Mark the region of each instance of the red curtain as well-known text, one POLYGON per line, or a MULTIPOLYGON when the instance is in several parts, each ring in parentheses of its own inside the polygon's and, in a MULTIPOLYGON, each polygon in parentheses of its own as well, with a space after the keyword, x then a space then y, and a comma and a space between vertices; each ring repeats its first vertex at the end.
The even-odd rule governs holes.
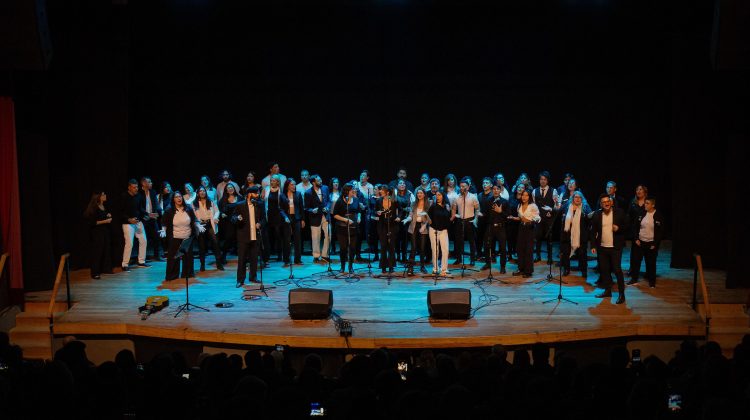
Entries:
POLYGON ((0 97, 0 231, 2 235, 2 250, 10 254, 9 259, 6 263, 6 273, 10 276, 10 289, 23 290, 23 284, 21 241, 20 207, 18 181, 18 168, 15 125, 14 104, 11 98, 5 97, 0 97))

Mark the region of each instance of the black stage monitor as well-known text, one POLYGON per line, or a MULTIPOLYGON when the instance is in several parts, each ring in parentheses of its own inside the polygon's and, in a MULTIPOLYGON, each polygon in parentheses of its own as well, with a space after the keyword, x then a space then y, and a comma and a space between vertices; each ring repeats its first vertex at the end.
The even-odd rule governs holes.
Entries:
POLYGON ((327 290, 308 288, 298 288, 289 290, 288 300, 289 304, 288 306, 289 314, 292 319, 327 319, 331 314, 333 303, 333 294, 331 290, 327 290))
POLYGON ((459 288, 447 288, 449 289, 429 290, 427 296, 427 303, 430 317, 437 319, 469 319, 471 311, 471 293, 469 289, 459 288))

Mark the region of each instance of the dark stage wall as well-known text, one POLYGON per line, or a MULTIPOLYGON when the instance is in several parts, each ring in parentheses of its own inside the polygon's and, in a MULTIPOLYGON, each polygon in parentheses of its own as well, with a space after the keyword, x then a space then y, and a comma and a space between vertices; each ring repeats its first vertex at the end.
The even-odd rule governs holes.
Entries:
MULTIPOLYGON (((510 183, 524 170, 534 178, 541 169, 549 170, 557 187, 564 171, 574 171, 587 197, 593 201, 609 178, 618 181, 620 193, 630 199, 637 182, 646 183, 666 214, 675 243, 674 264, 689 267, 693 250, 701 249, 709 266, 726 266, 726 252, 726 239, 725 219, 710 217, 710 200, 695 200, 696 192, 728 185, 726 171, 730 138, 745 138, 741 129, 729 128, 741 113, 726 115, 733 87, 717 84, 725 75, 711 67, 711 32, 713 1, 674 2, 469 2, 246 2, 129 1, 127 5, 102 2, 48 0, 48 12, 55 53, 48 73, 15 75, 11 85, 19 112, 19 140, 34 144, 20 145, 29 181, 42 188, 47 182, 50 193, 32 201, 42 221, 50 220, 54 246, 40 254, 51 256, 72 249, 74 266, 86 265, 87 238, 80 216, 92 190, 106 189, 114 207, 128 177, 151 176, 157 184, 167 178, 174 186, 229 167, 240 180, 250 168, 263 176, 269 159, 279 160, 284 174, 297 176, 301 168, 345 179, 354 178, 367 167, 377 182, 393 179, 397 165, 406 164, 414 183, 422 170, 442 178, 448 171, 480 179, 501 169, 510 183), (47 157, 48 165, 35 165, 36 153, 47 157)), ((28 215, 24 219, 25 239, 48 234, 44 226, 28 215)), ((735 76, 740 86, 747 90, 744 76, 735 76)), ((50 282, 42 275, 39 288, 50 282)))

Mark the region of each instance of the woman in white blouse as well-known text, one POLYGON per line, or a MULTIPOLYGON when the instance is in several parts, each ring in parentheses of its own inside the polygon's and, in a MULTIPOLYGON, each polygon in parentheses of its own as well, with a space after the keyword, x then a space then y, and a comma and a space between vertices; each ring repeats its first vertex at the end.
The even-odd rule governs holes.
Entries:
POLYGON ((517 208, 517 216, 510 218, 519 222, 517 242, 516 250, 518 255, 517 262, 518 270, 512 274, 515 276, 520 275, 525 278, 531 277, 533 270, 533 257, 534 235, 535 225, 541 220, 538 207, 532 201, 530 191, 524 190, 521 196, 520 202, 517 208))
MULTIPOLYGON (((167 238, 167 248, 166 280, 173 280, 180 277, 180 260, 174 257, 180 249, 184 241, 194 237, 206 230, 200 224, 191 206, 185 203, 183 197, 179 194, 174 194, 172 198, 171 204, 162 217, 162 228, 159 236, 167 238)), ((182 277, 194 277, 192 246, 188 245, 183 249, 182 262, 182 277)))
POLYGON ((198 188, 196 200, 193 203, 194 210, 200 224, 204 227, 205 231, 198 235, 200 267, 201 272, 205 271, 205 259, 207 252, 207 242, 212 248, 215 257, 216 267, 219 271, 224 271, 221 254, 217 237, 219 217, 219 206, 209 197, 207 189, 202 185, 198 188))
POLYGON ((417 247, 419 248, 420 258, 420 273, 427 273, 425 266, 427 254, 426 243, 428 239, 427 236, 429 232, 428 227, 430 223, 430 219, 427 213, 431 203, 426 197, 425 191, 421 188, 417 188, 416 193, 416 199, 412 205, 410 214, 403 222, 409 226, 408 231, 411 235, 411 249, 408 272, 407 275, 414 275, 414 269, 417 247))
POLYGON ((201 184, 206 190, 207 196, 213 203, 217 203, 217 190, 212 184, 209 177, 206 175, 201 176, 201 184))
POLYGON ((185 204, 192 205, 192 204, 196 197, 196 194, 194 188, 191 183, 185 183, 184 185, 182 198, 185 204))

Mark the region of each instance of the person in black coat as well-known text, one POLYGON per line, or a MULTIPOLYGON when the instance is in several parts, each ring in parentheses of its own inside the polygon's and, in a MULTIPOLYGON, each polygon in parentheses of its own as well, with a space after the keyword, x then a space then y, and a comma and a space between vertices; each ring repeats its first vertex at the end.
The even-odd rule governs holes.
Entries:
POLYGON ((328 187, 323 185, 320 175, 314 175, 310 177, 314 186, 305 192, 304 199, 305 211, 307 215, 311 230, 312 246, 313 262, 318 262, 321 258, 328 263, 329 259, 329 249, 330 235, 329 222, 330 196, 328 187), (324 235, 323 247, 321 251, 321 234, 324 235))
POLYGON ((581 192, 577 191, 573 193, 572 199, 567 201, 565 206, 561 208, 560 256, 561 266, 563 270, 563 275, 566 276, 570 274, 570 262, 571 254, 577 254, 578 260, 578 268, 581 272, 582 277, 586 280, 587 276, 588 263, 587 252, 589 229, 589 220, 588 216, 592 211, 583 196, 581 192))
POLYGON ((236 230, 231 220, 236 206, 244 201, 232 183, 228 183, 225 187, 219 203, 219 236, 223 239, 221 260, 223 265, 227 265, 227 255, 230 249, 236 249, 237 244, 236 235, 236 230))
POLYGON ((301 258, 302 252, 302 230, 305 226, 305 213, 302 194, 296 190, 296 181, 292 178, 288 178, 285 183, 283 189, 283 196, 287 198, 283 208, 290 220, 291 230, 291 234, 294 245, 294 264, 302 264, 301 258))
POLYGON ((180 260, 182 260, 182 278, 194 277, 192 241, 199 233, 206 230, 200 224, 191 205, 185 203, 181 194, 173 194, 171 204, 162 217, 162 228, 159 234, 167 239, 167 259, 165 280, 173 280, 180 277, 180 260), (176 255, 181 254, 181 258, 176 255))
POLYGON ((622 250, 625 244, 625 238, 628 227, 627 211, 613 207, 613 201, 607 193, 600 195, 599 202, 600 209, 594 212, 591 222, 590 236, 591 250, 598 258, 601 286, 605 291, 595 297, 599 298, 612 297, 612 282, 611 274, 614 270, 617 279, 619 294, 616 304, 621 304, 625 302, 625 286, 623 273, 621 267, 622 250))
POLYGON ((111 243, 110 229, 111 229, 112 216, 105 207, 107 196, 105 192, 93 193, 84 215, 84 216, 90 228, 91 250, 90 248, 90 274, 93 279, 101 279, 100 274, 112 274, 111 243))
POLYGON ((506 253, 506 243, 507 241, 506 228, 510 214, 510 206, 509 201, 501 197, 501 186, 497 185, 492 185, 492 195, 487 202, 485 215, 487 224, 484 237, 485 249, 486 255, 485 264, 481 269, 489 269, 494 260, 493 254, 495 241, 499 242, 500 268, 500 273, 505 275, 507 258, 506 253))
POLYGON ((138 182, 134 179, 130 179, 128 183, 128 188, 121 198, 121 205, 119 213, 124 239, 123 257, 121 265, 123 271, 129 271, 129 263, 134 239, 138 239, 139 246, 137 259, 139 267, 151 267, 146 262, 147 244, 147 240, 142 222, 145 216, 138 191, 138 182))
POLYGON ((664 220, 662 213, 656 209, 656 200, 650 197, 645 200, 645 212, 639 215, 634 224, 635 238, 633 242, 632 253, 634 255, 630 269, 631 280, 627 283, 630 285, 637 283, 640 272, 641 261, 645 256, 646 266, 646 277, 651 288, 655 287, 656 281, 656 262, 659 246, 663 236, 664 220))
POLYGON ((256 276, 258 265, 259 243, 262 242, 262 231, 265 227, 266 222, 263 202, 258 200, 259 194, 259 188, 255 186, 246 190, 246 200, 241 202, 235 206, 231 221, 235 224, 238 252, 237 275, 237 280, 236 287, 240 287, 244 284, 246 273, 246 265, 249 261, 250 269, 250 282, 257 282, 256 276), (251 221, 255 222, 254 226, 251 221))
MULTIPOLYGON (((270 183, 270 188, 266 189, 265 204, 266 217, 268 229, 268 236, 273 238, 274 247, 277 251, 281 247, 281 253, 277 253, 278 259, 284 261, 284 267, 287 267, 290 262, 291 244, 291 221, 284 209, 289 207, 288 199, 283 193, 281 187, 279 175, 272 175, 270 183)), ((268 244, 264 239, 264 248, 268 244)), ((269 252, 265 252, 264 259, 269 252)))
POLYGON ((380 244, 381 256, 379 265, 383 273, 387 272, 393 272, 396 262, 395 248, 401 220, 398 205, 391 197, 391 189, 386 185, 381 185, 378 191, 379 198, 377 200, 375 206, 375 213, 378 218, 378 236, 380 240, 380 244))
POLYGON ((341 195, 334 205, 332 214, 336 222, 337 227, 336 231, 340 249, 341 273, 345 272, 346 263, 348 262, 348 272, 353 273, 353 260, 356 253, 356 249, 358 225, 361 221, 361 211, 355 190, 351 183, 346 183, 343 188, 341 195))

